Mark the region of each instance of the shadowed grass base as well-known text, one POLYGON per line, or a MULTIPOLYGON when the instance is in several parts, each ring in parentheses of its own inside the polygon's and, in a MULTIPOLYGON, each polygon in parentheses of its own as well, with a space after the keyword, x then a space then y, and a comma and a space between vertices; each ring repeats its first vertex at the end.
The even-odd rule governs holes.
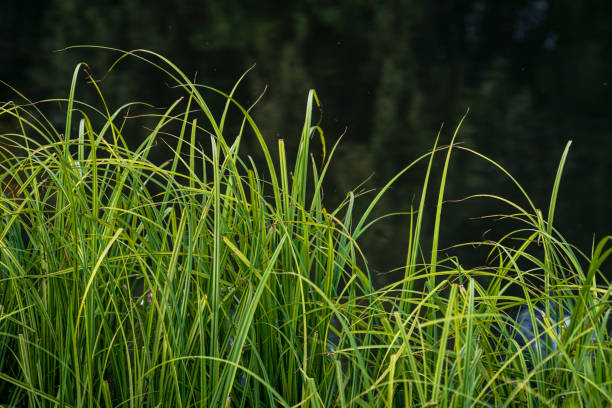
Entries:
POLYGON ((554 183, 548 215, 540 212, 515 180, 498 163, 455 143, 435 147, 406 168, 371 198, 364 213, 354 213, 355 193, 334 209, 323 204, 322 186, 336 146, 327 151, 323 132, 311 119, 319 100, 311 90, 296 158, 288 160, 282 139, 273 155, 250 115, 230 94, 194 84, 167 59, 145 50, 126 54, 157 66, 185 95, 166 109, 142 116, 149 132, 139 146, 128 147, 125 123, 131 103, 111 112, 101 94, 99 108, 75 100, 80 65, 76 69, 69 95, 65 122, 59 130, 34 106, 2 102, 0 116, 11 118, 15 130, 1 136, 0 153, 0 404, 7 406, 235 407, 560 406, 611 406, 611 340, 606 328, 610 312, 610 286, 599 269, 611 251, 607 236, 586 256, 567 243, 552 224, 566 148, 554 183), (462 270, 460 260, 438 258, 437 244, 447 171, 454 149, 463 149, 488 162, 525 194, 521 204, 482 194, 506 203, 522 227, 498 240, 478 243, 490 247, 492 264, 475 270, 462 270), (357 240, 372 224, 371 211, 390 185, 419 161, 428 164, 420 204, 411 211, 410 245, 404 259, 396 262, 405 271, 403 280, 378 290, 373 287, 366 259, 357 240), (434 217, 432 253, 422 252, 420 235, 423 217, 434 217), (239 151, 245 137, 257 139, 263 165, 239 151), (436 153, 445 156, 442 180, 433 188, 429 176, 436 153), (172 159, 159 165, 148 157, 165 138, 172 159), (428 215, 424 210, 425 194, 438 194, 437 213, 428 215), (214 115, 206 99, 223 97, 222 113, 214 115))

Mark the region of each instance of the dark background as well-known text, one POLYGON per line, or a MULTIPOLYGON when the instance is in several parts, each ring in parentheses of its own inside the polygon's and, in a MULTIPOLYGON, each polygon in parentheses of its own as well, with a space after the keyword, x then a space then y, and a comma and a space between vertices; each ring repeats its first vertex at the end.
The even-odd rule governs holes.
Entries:
MULTIPOLYGON (((198 82, 228 91, 246 69, 255 63, 238 96, 247 106, 268 86, 267 94, 253 112, 271 146, 284 137, 292 153, 299 137, 308 89, 316 88, 322 103, 322 123, 329 147, 347 129, 326 188, 327 208, 334 208, 349 190, 373 174, 366 187, 379 188, 395 173, 432 147, 437 132, 443 122, 442 141, 446 145, 465 110, 471 109, 457 140, 504 165, 546 214, 558 163, 567 140, 573 140, 560 191, 555 225, 568 241, 589 254, 593 242, 612 232, 612 137, 612 75, 612 2, 607 0, 425 1, 310 0, 274 3, 251 1, 179 1, 160 5, 143 0, 86 2, 73 0, 3 1, 0 17, 0 78, 35 100, 66 96, 75 65, 84 60, 99 80, 119 54, 101 50, 83 49, 53 52, 70 45, 95 44, 125 49, 144 48, 163 53, 192 77, 197 71, 198 82)), ((151 66, 133 60, 122 62, 100 85, 112 110, 133 99, 168 107, 176 96, 151 66)), ((487 238, 498 239, 510 226, 502 222, 469 218, 511 209, 483 199, 445 205, 440 248, 461 242, 480 239, 488 228, 487 238)), ((527 205, 503 174, 475 157, 457 151, 452 160, 446 198, 457 199, 476 193, 500 194, 527 205)), ((379 283, 394 278, 384 272, 403 263, 408 240, 408 216, 382 222, 361 240, 373 268, 382 273, 379 283)), ((377 214, 410 210, 411 203, 417 206, 425 168, 422 164, 402 177, 377 209, 377 214)), ((468 267, 484 263, 485 252, 467 249, 460 253, 468 267)), ((439 171, 435 175, 427 209, 428 220, 433 220, 439 171)), ((18 98, 6 87, 0 88, 0 102, 18 98)), ((76 97, 92 95, 83 80, 76 97)), ((146 133, 137 127, 131 136, 136 140, 146 133)), ((52 118, 60 123, 63 113, 59 109, 52 118)), ((0 122, 3 132, 10 125, 0 122)), ((432 221, 424 226, 431 232, 432 221)))

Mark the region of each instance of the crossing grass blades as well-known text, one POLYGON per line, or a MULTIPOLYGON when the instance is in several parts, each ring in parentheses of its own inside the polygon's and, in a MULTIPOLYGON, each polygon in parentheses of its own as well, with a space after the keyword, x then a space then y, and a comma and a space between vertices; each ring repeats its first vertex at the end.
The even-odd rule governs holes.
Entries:
MULTIPOLYGON (((282 140, 272 150, 246 108, 233 98, 237 85, 229 94, 196 84, 167 59, 146 50, 124 53, 165 72, 170 83, 185 92, 183 98, 141 119, 154 123, 139 146, 130 146, 125 117, 137 102, 111 112, 96 81, 90 83, 100 94, 96 106, 78 101, 82 65, 75 68, 62 126, 53 125, 33 103, 1 102, 0 119, 14 125, 0 140, 0 405, 11 407, 159 407, 323 407, 612 406, 612 343, 608 330, 611 288, 600 268, 611 252, 610 236, 595 243, 589 255, 576 250, 553 226, 556 199, 567 148, 558 167, 547 214, 539 211, 518 183, 497 162, 454 142, 457 131, 448 145, 436 144, 369 198, 350 192, 337 209, 323 203, 322 187, 337 145, 326 151, 324 133, 312 120, 319 101, 314 90, 307 95, 305 118, 297 153, 288 153, 282 140), (504 202, 523 227, 495 241, 485 241, 495 262, 476 270, 462 270, 460 260, 439 258, 438 241, 448 165, 455 150, 463 149, 511 180, 525 198, 516 203, 499 196, 483 196, 504 202), (406 171, 421 171, 426 168, 419 206, 411 210, 410 242, 405 259, 396 260, 404 272, 403 280, 376 290, 358 239, 373 225, 372 210, 388 188, 406 171), (256 141, 263 161, 241 154, 241 144, 246 137, 256 141), (166 138, 172 159, 158 164, 149 155, 166 138), (423 219, 434 219, 433 241, 422 246, 423 219), (442 179, 436 183, 430 179, 435 157, 443 157, 442 179), (213 115, 208 99, 225 98, 221 115, 213 115), (435 215, 423 210, 427 193, 438 200, 435 215), (238 131, 229 136, 228 116, 240 114, 238 131), (355 211, 355 200, 367 200, 363 213, 355 211)), ((16 100, 26 98, 13 89, 16 100)))

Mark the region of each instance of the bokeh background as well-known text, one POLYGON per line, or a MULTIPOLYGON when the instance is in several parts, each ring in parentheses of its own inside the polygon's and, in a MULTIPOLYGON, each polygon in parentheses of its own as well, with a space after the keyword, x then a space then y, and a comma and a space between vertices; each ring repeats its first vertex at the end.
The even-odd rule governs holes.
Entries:
MULTIPOLYGON (((253 112, 271 146, 283 137, 291 150, 299 138, 308 89, 316 88, 322 104, 321 124, 329 147, 344 133, 325 191, 327 206, 333 209, 351 189, 367 179, 365 189, 378 189, 397 172, 431 147, 443 122, 441 141, 447 143, 464 112, 470 111, 457 140, 504 165, 524 187, 539 208, 546 212, 559 159, 568 140, 573 140, 560 191, 555 225, 569 241, 588 253, 594 240, 612 232, 612 64, 612 1, 522 0, 511 1, 451 0, 334 1, 312 0, 277 2, 211 0, 158 3, 141 0, 100 0, 93 2, 71 0, 21 1, 3 1, 0 16, 0 78, 35 101, 55 97, 66 97, 74 66, 83 60, 97 79, 112 110, 134 99, 168 107, 177 94, 152 67, 134 60, 123 61, 107 76, 106 71, 119 54, 97 49, 58 50, 72 45, 91 44, 127 49, 146 48, 163 54, 200 82, 228 92, 241 74, 254 64, 237 97, 247 106, 267 87, 266 93, 253 112)), ((487 199, 446 204, 443 214, 441 247, 484 238, 497 239, 511 226, 506 222, 472 218, 508 210, 487 199)), ((498 170, 468 154, 459 152, 453 155, 446 198, 456 200, 475 193, 493 193, 520 200, 519 193, 498 170)), ((380 285, 397 277, 390 270, 403 263, 408 241, 409 216, 398 216, 384 220, 361 240, 380 285)), ((402 177, 377 208, 377 215, 405 211, 418 204, 425 168, 422 164, 402 177)), ((460 254, 467 268, 485 263, 486 251, 471 248, 443 250, 443 254, 460 254)), ((5 86, 0 87, 0 101, 20 99, 5 86)), ((433 220, 437 191, 432 189, 427 209, 433 220)), ((82 81, 76 97, 91 97, 93 91, 82 81)), ((135 126, 127 136, 137 142, 146 132, 135 126)), ((61 124, 63 109, 58 105, 49 117, 61 124)), ((164 150, 158 150, 156 160, 164 160, 164 150)), ((439 170, 432 181, 437 187, 439 170)), ((0 123, 4 132, 11 124, 0 123)), ((257 157, 255 143, 250 153, 257 157)))

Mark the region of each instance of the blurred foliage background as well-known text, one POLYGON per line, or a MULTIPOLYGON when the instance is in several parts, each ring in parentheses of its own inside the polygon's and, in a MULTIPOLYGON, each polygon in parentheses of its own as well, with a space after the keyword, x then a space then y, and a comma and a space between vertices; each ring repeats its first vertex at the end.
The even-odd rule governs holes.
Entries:
MULTIPOLYGON (((252 112, 272 146, 282 137, 290 147, 298 142, 308 88, 316 88, 322 103, 322 124, 329 147, 346 131, 325 192, 329 208, 341 201, 349 190, 372 175, 364 187, 378 189, 399 170, 430 148, 443 121, 442 142, 447 143, 464 112, 471 110, 457 140, 501 163, 522 183, 537 205, 545 212, 558 162, 567 140, 574 140, 564 175, 555 222, 567 240, 589 253, 594 235, 598 239, 612 231, 612 91, 612 30, 610 1, 533 0, 497 1, 467 0, 388 1, 346 0, 335 2, 312 0, 270 3, 251 1, 188 0, 155 4, 145 0, 81 2, 76 0, 4 1, 0 15, 0 78, 34 100, 66 96, 75 64, 87 61, 112 110, 133 99, 168 107, 175 92, 154 69, 135 60, 125 60, 107 77, 106 71, 119 54, 93 49, 54 50, 77 44, 98 44, 124 49, 144 48, 160 52, 200 82, 228 92, 242 73, 256 63, 237 96, 246 106, 256 100, 267 85, 266 95, 252 112)), ((483 238, 496 239, 509 227, 503 222, 470 218, 503 211, 487 200, 448 203, 443 211, 442 247, 483 238)), ((516 190, 497 170, 465 153, 457 152, 453 157, 446 199, 460 199, 473 193, 493 193, 520 200, 516 190)), ((395 278, 388 270, 402 265, 408 241, 408 216, 399 216, 382 222, 361 241, 381 284, 395 278)), ((410 210, 411 203, 418 204, 425 166, 421 165, 401 178, 379 207, 378 214, 410 210)), ((483 264, 485 254, 470 249, 461 254, 466 267, 483 264)), ((1 87, 0 102, 18 98, 7 87, 1 87)), ((58 105, 50 117, 61 124, 64 108, 58 105)), ((78 92, 95 99, 92 88, 82 85, 78 92)), ((431 190, 429 208, 433 218, 436 191, 431 190)), ((134 128, 129 135, 137 142, 140 129, 134 128)), ((450 249, 443 254, 461 253, 450 249)))

